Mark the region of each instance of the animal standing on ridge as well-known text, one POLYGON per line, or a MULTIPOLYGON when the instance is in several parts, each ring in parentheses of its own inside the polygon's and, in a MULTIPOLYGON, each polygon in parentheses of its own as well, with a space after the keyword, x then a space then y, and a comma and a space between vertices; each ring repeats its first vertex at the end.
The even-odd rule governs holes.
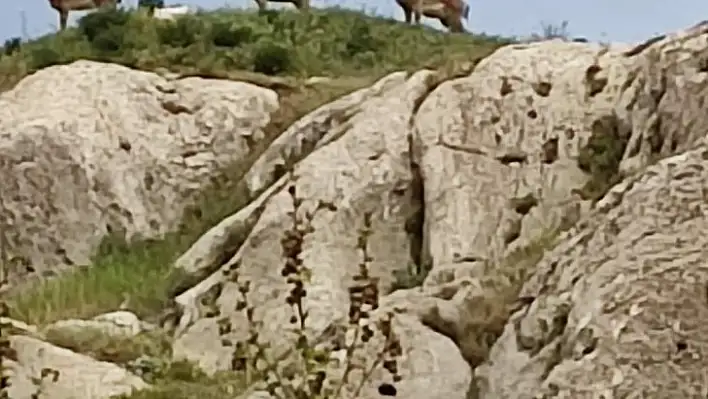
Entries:
POLYGON ((84 11, 96 9, 103 7, 115 7, 123 1, 121 0, 49 0, 50 6, 59 13, 60 26, 60 30, 64 30, 67 26, 68 16, 70 11, 84 11))
POLYGON ((296 8, 300 10, 304 10, 309 9, 310 5, 310 0, 255 0, 257 4, 260 11, 266 10, 268 2, 285 3, 289 3, 293 4, 296 8))
POLYGON ((414 15, 416 24, 420 24, 421 16, 437 19, 451 32, 464 32, 464 28, 462 22, 463 17, 466 21, 469 17, 469 6, 465 0, 396 0, 399 5, 403 10, 405 17, 406 23, 411 24, 414 15))

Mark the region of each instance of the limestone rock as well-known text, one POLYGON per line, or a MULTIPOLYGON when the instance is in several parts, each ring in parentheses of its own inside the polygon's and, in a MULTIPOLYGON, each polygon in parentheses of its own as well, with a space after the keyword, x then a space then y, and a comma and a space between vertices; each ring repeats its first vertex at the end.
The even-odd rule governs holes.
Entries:
POLYGON ((31 399, 33 394, 39 394, 38 398, 51 399, 107 399, 115 395, 129 393, 134 389, 144 389, 149 386, 138 377, 111 363, 97 361, 91 358, 31 337, 18 335, 10 337, 11 348, 16 352, 16 360, 3 362, 9 367, 10 382, 9 397, 16 399, 31 399))
POLYGON ((132 70, 122 66, 85 61, 78 61, 68 65, 46 68, 21 81, 14 89, 0 95, 0 196, 5 214, 0 222, 15 233, 7 235, 12 278, 28 273, 53 274, 63 266, 86 265, 98 245, 109 231, 124 232, 129 237, 156 237, 175 228, 181 217, 185 205, 220 167, 243 158, 264 135, 262 129, 269 122, 269 116, 278 106, 277 93, 248 83, 189 78, 169 82, 155 74, 132 70))
POLYGON ((529 308, 514 317, 494 347, 488 364, 478 368, 477 375, 483 388, 479 398, 551 398, 594 398, 599 392, 616 398, 631 395, 661 398, 705 396, 708 389, 705 354, 708 348, 701 338, 707 334, 702 318, 708 315, 705 296, 708 268, 704 267, 706 220, 706 183, 708 179, 708 147, 702 147, 661 161, 628 183, 616 187, 622 198, 607 208, 598 211, 557 247, 542 261, 536 274, 524 287, 524 294, 538 298, 529 308))
POLYGON ((707 333, 701 320, 706 313, 706 286, 708 271, 704 266, 707 167, 708 153, 705 136, 706 113, 699 111, 705 95, 700 60, 708 52, 706 24, 660 38, 632 52, 638 67, 618 102, 617 115, 631 124, 631 140, 624 157, 625 166, 631 163, 633 174, 611 189, 591 213, 581 220, 540 263, 535 274, 524 286, 521 294, 536 300, 514 315, 493 347, 488 361, 475 370, 477 392, 479 399, 506 398, 586 398, 606 397, 699 398, 708 394, 705 353, 708 349, 702 339, 707 333), (647 167, 647 163, 664 156, 668 157, 647 167))
MULTIPOLYGON (((175 299, 184 310, 175 348, 177 357, 193 359, 210 372, 228 367, 229 350, 220 345, 217 324, 227 318, 233 330, 228 338, 243 336, 246 324, 234 310, 239 294, 225 275, 236 270, 255 287, 251 297, 272 341, 281 342, 289 311, 282 298, 285 288, 279 280, 279 240, 288 226, 288 214, 293 205, 285 190, 295 185, 307 211, 314 213, 315 232, 307 236, 303 258, 314 273, 307 301, 314 335, 332 326, 324 320, 340 320, 346 307, 345 284, 351 277, 346 266, 358 263, 352 247, 358 221, 366 211, 374 211, 373 269, 385 292, 390 283, 390 272, 412 261, 432 263, 432 270, 422 289, 395 293, 385 300, 395 312, 408 351, 426 347, 435 359, 416 367, 418 354, 406 359, 401 386, 402 397, 417 397, 420 375, 433 373, 428 383, 439 397, 524 397, 537 394, 546 364, 559 356, 555 346, 547 344, 559 339, 578 298, 566 293, 533 301, 539 294, 526 289, 516 303, 511 303, 507 289, 515 283, 495 268, 501 260, 552 232, 571 229, 560 241, 577 243, 587 236, 570 227, 615 207, 624 198, 620 184, 594 207, 578 193, 591 176, 577 164, 580 151, 592 139, 604 136, 621 144, 616 166, 631 182, 629 164, 642 171, 654 157, 667 156, 694 146, 701 137, 679 126, 686 120, 703 121, 700 113, 690 108, 677 115, 678 103, 695 101, 691 91, 680 94, 691 98, 662 102, 668 86, 652 89, 650 76, 661 70, 680 81, 680 74, 694 76, 696 69, 688 66, 667 73, 665 65, 694 62, 675 55, 696 50, 702 27, 651 42, 645 49, 558 41, 506 46, 481 62, 470 75, 438 84, 422 71, 405 80, 393 75, 378 83, 377 94, 358 103, 341 100, 329 108, 343 111, 344 119, 324 136, 313 122, 328 115, 327 105, 294 125, 256 164, 246 179, 252 192, 261 196, 201 238, 176 265, 187 270, 218 269, 214 261, 226 238, 237 232, 242 244, 234 257, 201 282, 175 299), (493 360, 478 368, 472 392, 466 389, 471 376, 459 360, 474 367, 486 361, 491 344, 493 360), (294 175, 274 181, 274 169, 294 164, 294 175), (508 314, 520 308, 535 316, 507 323, 508 314), (534 363, 512 345, 521 345, 540 359, 534 363), (663 118, 654 133, 647 132, 652 119, 663 118), (459 351, 453 356, 443 342, 454 342, 459 351), (632 146, 648 149, 640 160, 632 146), (435 372, 440 366, 454 373, 444 376, 435 372), (673 137, 676 145, 656 146, 673 137), (425 327, 436 333, 423 339, 425 327)), ((520 258, 518 267, 533 268, 529 261, 520 258)), ((348 99, 372 92, 362 91, 348 99)), ((556 241, 548 239, 549 250, 556 241)))
POLYGON ((345 123, 361 110, 361 106, 368 100, 405 81, 407 73, 401 72, 389 75, 369 87, 354 92, 319 108, 297 121, 279 136, 252 165, 243 179, 251 196, 256 199, 238 213, 226 219, 206 234, 175 262, 175 266, 191 274, 197 274, 205 270, 212 273, 220 265, 215 263, 228 248, 240 246, 262 213, 264 200, 271 196, 261 194, 267 190, 271 192, 277 176, 285 170, 305 158, 328 137, 340 135, 350 127, 345 123))
POLYGON ((590 136, 593 124, 613 113, 614 103, 629 72, 629 62, 619 53, 608 50, 598 45, 554 40, 540 43, 506 46, 482 61, 469 76, 445 82, 426 98, 415 117, 417 156, 424 178, 427 246, 435 265, 452 262, 459 258, 482 260, 498 260, 511 248, 522 245, 547 230, 558 228, 581 202, 573 193, 585 184, 588 176, 577 167, 578 152, 590 136), (592 65, 603 65, 603 86, 590 91, 584 75, 592 65))

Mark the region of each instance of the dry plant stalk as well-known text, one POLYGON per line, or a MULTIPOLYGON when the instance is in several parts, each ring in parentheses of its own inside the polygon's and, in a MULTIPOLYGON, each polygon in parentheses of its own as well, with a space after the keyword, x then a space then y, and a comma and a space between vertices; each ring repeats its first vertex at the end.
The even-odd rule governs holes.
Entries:
MULTIPOLYGON (((4 322, 0 321, 0 399, 9 399, 9 391, 10 383, 4 363, 4 359, 16 358, 16 354, 14 354, 9 341, 9 324, 4 322)), ((7 214, 4 199, 3 192, 0 191, 0 292, 3 292, 7 281, 8 249, 7 238, 8 224, 6 220, 7 214)), ((5 318, 9 316, 9 309, 5 300, 0 300, 0 318, 5 318)), ((0 158, 0 172, 4 171, 5 161, 0 158)))
MULTIPOLYGON (((9 245, 7 235, 8 230, 9 232, 9 218, 7 208, 4 201, 5 196, 3 191, 0 191, 0 288, 5 288, 8 281, 9 255, 9 245)), ((0 159, 0 173, 6 169, 6 162, 4 159, 0 159)), ((0 184, 0 188, 4 185, 0 184)), ((0 293, 4 290, 0 289, 0 293)))
MULTIPOLYGON (((0 399, 9 399, 9 389, 10 385, 9 376, 6 371, 5 364, 4 365, 6 359, 11 359, 16 358, 16 354, 10 345, 9 336, 9 323, 0 322, 0 399)), ((8 306, 4 300, 0 302, 0 317, 4 318, 8 317, 9 311, 8 306)))
MULTIPOLYGON (((226 346, 234 346, 231 365, 233 371, 244 373, 248 384, 258 384, 277 399, 337 399, 349 397, 347 390, 352 372, 357 369, 362 371, 363 376, 353 390, 351 398, 357 398, 378 368, 383 366, 393 377, 393 383, 400 381, 396 359, 402 354, 400 343, 392 327, 393 314, 389 313, 381 320, 375 323, 370 322, 370 313, 378 308, 379 297, 378 280, 369 275, 369 265, 372 260, 368 252, 368 240, 371 233, 371 214, 365 215, 364 228, 360 231, 357 246, 362 255, 358 272, 349 291, 350 306, 347 326, 343 326, 354 338, 349 342, 328 342, 324 339, 312 340, 307 333, 307 322, 309 314, 304 302, 307 295, 306 284, 310 281, 311 271, 302 261, 303 244, 306 236, 314 231, 312 224, 315 212, 321 209, 336 211, 334 204, 320 202, 314 212, 300 212, 303 200, 297 196, 295 183, 287 190, 293 201, 294 210, 288 214, 292 222, 291 228, 285 232, 281 241, 282 254, 285 260, 280 274, 291 288, 285 299, 286 304, 292 309, 291 323, 295 337, 296 346, 274 360, 269 353, 270 344, 262 341, 260 333, 264 323, 255 318, 255 306, 248 300, 252 284, 239 274, 240 262, 235 262, 225 273, 230 281, 237 284, 241 297, 236 306, 236 311, 243 313, 248 323, 248 335, 245 340, 234 343, 225 338, 221 342, 226 346), (357 364, 357 352, 376 335, 372 325, 377 327, 383 339, 383 348, 370 364, 357 364), (329 367, 332 362, 331 353, 340 350, 346 351, 342 374, 336 377, 329 367), (294 366, 287 361, 293 357, 297 358, 294 366)), ((219 322, 219 332, 222 338, 232 332, 232 325, 228 318, 222 318, 219 322)), ((396 390, 393 384, 382 384, 378 391, 385 396, 395 396, 396 390)))

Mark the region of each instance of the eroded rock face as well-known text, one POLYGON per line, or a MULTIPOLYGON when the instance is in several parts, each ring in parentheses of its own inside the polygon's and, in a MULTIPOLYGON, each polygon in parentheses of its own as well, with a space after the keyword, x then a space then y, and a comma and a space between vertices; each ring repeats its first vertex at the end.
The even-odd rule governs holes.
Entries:
MULTIPOLYGON (((557 41, 507 46, 481 62, 470 75, 441 82, 436 72, 394 73, 369 87, 321 107, 294 124, 258 158, 242 181, 255 200, 202 236, 174 265, 204 279, 174 299, 182 313, 175 333, 174 358, 193 360, 209 373, 231 368, 233 347, 223 342, 246 339, 248 324, 236 305, 243 298, 232 276, 250 281, 249 301, 265 328, 260 335, 277 349, 294 346, 287 331, 292 310, 284 301, 289 289, 282 276, 281 239, 292 226, 293 190, 300 203, 299 215, 311 214, 314 230, 305 236, 302 259, 313 273, 307 287, 308 331, 316 341, 328 337, 347 316, 349 287, 362 257, 356 242, 366 214, 371 214, 370 271, 384 296, 374 318, 393 312, 402 347, 397 397, 414 399, 581 398, 638 396, 655 398, 706 397, 707 391, 703 315, 708 316, 705 294, 708 274, 703 266, 708 149, 704 106, 708 29, 701 25, 636 46, 613 47, 557 41), (607 166, 623 173, 624 180, 595 205, 581 192, 591 177, 577 159, 589 141, 599 139, 621 143, 607 166), (392 274, 412 263, 433 265, 422 287, 390 293, 392 274), (509 265, 513 251, 561 229, 566 233, 545 242, 547 252, 539 264, 522 258, 509 265), (532 276, 519 284, 500 268, 527 267, 532 276), (224 253, 236 253, 223 263, 224 253)), ((180 206, 214 169, 247 153, 278 103, 275 93, 247 84, 186 79, 175 82, 118 67, 82 62, 37 73, 1 99, 0 152, 3 200, 13 216, 28 219, 10 248, 21 255, 29 251, 39 263, 64 257, 71 264, 86 259, 110 222, 134 234, 159 234, 178 220, 180 206), (49 82, 61 89, 42 97, 34 93, 49 82), (42 112, 22 109, 32 100, 46 105, 42 112), (69 85, 82 96, 67 96, 69 85)), ((391 378, 379 370, 358 398, 378 398, 377 386, 391 378)), ((376 358, 377 337, 359 354, 364 360, 376 358)), ((120 372, 120 387, 141 385, 120 372)), ((132 319, 122 325, 132 332, 142 328, 132 319)), ((64 322, 73 327, 110 321, 64 322)))
POLYGON ((615 109, 618 118, 622 121, 621 128, 632 132, 623 158, 621 169, 627 173, 640 170, 656 159, 685 151, 693 147, 695 143, 703 138, 707 122, 703 110, 708 92, 706 88, 707 71, 706 62, 708 55, 705 41, 708 34, 708 27, 704 22, 688 29, 653 38, 624 53, 635 61, 633 72, 627 82, 615 109))
POLYGON ((661 398, 705 396, 708 380, 705 374, 708 330, 702 320, 708 316, 706 293, 708 269, 705 265, 706 199, 708 176, 708 147, 702 147, 661 161, 638 176, 613 188, 617 199, 587 219, 552 251, 541 263, 537 273, 524 287, 523 294, 537 298, 528 308, 514 316, 492 351, 489 363, 477 369, 481 391, 480 398, 552 398, 590 398, 602 393, 609 397, 632 395, 661 398))
POLYGON ((506 46, 480 63, 469 77, 447 81, 427 98, 415 118, 420 150, 419 159, 425 184, 426 226, 430 255, 437 264, 461 259, 498 260, 510 246, 526 242, 546 229, 558 228, 576 210, 579 200, 572 194, 588 180, 586 174, 578 168, 576 159, 580 149, 586 142, 596 121, 611 115, 621 85, 627 77, 630 61, 617 52, 595 45, 558 41, 506 46), (592 89, 585 78, 586 70, 596 63, 605 66, 604 83, 592 89))
MULTIPOLYGON (((590 177, 578 164, 579 153, 591 139, 606 138, 620 143, 613 166, 630 177, 655 160, 694 147, 703 135, 692 128, 705 122, 697 106, 682 107, 680 103, 701 104, 702 74, 695 57, 681 56, 705 50, 705 34, 700 26, 636 48, 553 41, 505 47, 481 62, 469 76, 435 85, 428 81, 429 72, 420 72, 406 79, 396 74, 332 107, 346 119, 324 135, 312 128, 324 117, 326 106, 298 122, 267 157, 262 157, 249 175, 249 188, 262 194, 256 201, 209 232, 176 265, 187 270, 214 269, 215 252, 234 231, 245 237, 237 255, 195 287, 175 299, 183 309, 175 355, 194 360, 210 372, 228 367, 231 349, 220 345, 217 325, 223 316, 235 330, 228 338, 243 336, 246 323, 234 309, 240 296, 223 271, 236 268, 257 287, 251 297, 272 341, 282 343, 290 309, 284 305, 279 248, 293 205, 286 191, 295 185, 306 210, 313 211, 318 201, 335 206, 315 212, 315 232, 306 237, 304 261, 313 271, 312 287, 308 289, 311 327, 315 336, 343 314, 347 306, 346 287, 358 258, 354 249, 355 231, 365 212, 375 212, 371 272, 382 279, 381 290, 388 288, 390 272, 409 262, 431 262, 432 270, 421 289, 397 292, 386 298, 382 309, 394 309, 406 342, 401 397, 524 398, 546 393, 560 397, 583 397, 586 388, 594 394, 628 381, 624 374, 606 374, 613 366, 609 353, 593 358, 588 348, 599 342, 586 329, 589 318, 572 334, 574 312, 605 308, 607 298, 591 291, 592 271, 571 276, 553 257, 566 256, 576 270, 589 267, 599 255, 618 257, 623 251, 609 251, 615 240, 605 237, 584 253, 577 247, 588 240, 588 218, 597 224, 622 196, 620 185, 593 209, 582 190, 590 177), (521 292, 523 313, 505 325, 508 297, 502 297, 498 287, 513 284, 494 267, 510 253, 553 231, 569 230, 559 248, 570 248, 564 256, 557 250, 545 258, 538 273, 521 292), (569 287, 554 294, 533 287, 535 279, 556 273, 569 287), (275 181, 273 170, 293 162, 296 181, 287 176, 275 181), (458 364, 480 365, 490 354, 491 360, 476 369, 472 391, 467 390, 471 370, 458 364), (202 304, 210 296, 219 316, 206 317, 202 304), (570 360, 588 355, 585 367, 570 360), (574 388, 560 383, 575 378, 579 382, 574 388), (502 337, 487 354, 487 348, 503 330, 502 337), (431 360, 420 362, 421 353, 431 353, 431 360), (586 228, 570 229, 579 219, 586 228), (568 340, 577 335, 585 347, 568 340), (413 333, 427 329, 436 332, 429 335, 413 333), (454 342, 457 354, 445 349, 454 342), (500 324, 501 328, 485 326, 484 322, 500 324), (421 393, 421 378, 429 388, 421 393)), ((638 197, 626 209, 639 213, 644 199, 638 197)), ((623 269, 609 266, 595 278, 603 278, 623 269)), ((605 330, 617 331, 619 321, 602 325, 605 330)), ((643 216, 634 214, 626 220, 639 224, 643 216)), ((366 397, 376 397, 373 384, 366 397)), ((674 214, 662 208, 652 213, 674 214)), ((655 193, 657 207, 663 194, 655 193)))
POLYGON ((633 132, 622 166, 637 173, 613 188, 597 205, 596 209, 579 223, 539 265, 537 273, 525 284, 521 294, 536 300, 511 318, 503 334, 492 349, 489 361, 475 370, 478 398, 593 398, 603 395, 607 397, 702 397, 707 394, 705 328, 702 321, 708 310, 706 295, 707 271, 703 261, 706 212, 705 201, 708 153, 705 142, 705 114, 697 109, 705 100, 705 76, 700 60, 707 55, 705 26, 700 26, 657 40, 635 55, 637 67, 618 103, 617 114, 626 118, 633 132), (682 151, 642 170, 652 157, 669 155, 682 151))
POLYGON ((0 191, 7 225, 14 234, 7 234, 13 277, 32 271, 52 273, 62 266, 84 265, 109 229, 113 231, 125 231, 128 237, 136 236, 153 237, 175 228, 190 197, 206 183, 215 170, 248 154, 250 147, 263 138, 262 128, 268 123, 270 113, 279 107, 276 92, 250 84, 191 78, 169 81, 155 74, 131 70, 121 66, 84 61, 79 61, 69 65, 50 67, 34 74, 0 97, 0 191))

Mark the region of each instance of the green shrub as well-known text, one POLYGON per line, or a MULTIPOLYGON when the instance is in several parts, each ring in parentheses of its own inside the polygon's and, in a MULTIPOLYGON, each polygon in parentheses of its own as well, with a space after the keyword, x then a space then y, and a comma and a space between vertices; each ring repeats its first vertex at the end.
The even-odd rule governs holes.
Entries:
POLYGON ((62 62, 61 55, 58 51, 50 47, 37 47, 30 50, 30 69, 34 71, 50 66, 59 64, 62 62))
POLYGON ((172 21, 159 21, 157 24, 160 44, 176 48, 186 48, 193 44, 200 42, 202 34, 207 31, 209 27, 203 20, 193 16, 185 16, 172 21))
POLYGON ((121 51, 124 46, 126 31, 126 26, 130 20, 131 14, 126 11, 118 9, 104 9, 88 14, 79 20, 78 25, 79 30, 84 37, 88 40, 99 55, 114 53, 121 51))
POLYGON ((254 30, 251 26, 240 26, 228 21, 216 21, 211 28, 210 42, 217 47, 239 47, 253 41, 256 36, 254 30))
POLYGON ((107 28, 116 26, 125 27, 130 18, 130 12, 119 9, 105 9, 87 14, 78 21, 78 29, 91 43, 108 29, 107 28))
POLYGON ((253 71, 256 72, 268 75, 278 75, 290 71, 293 65, 291 50, 287 47, 271 42, 266 42, 260 47, 256 49, 253 62, 253 71))
POLYGON ((20 51, 21 46, 21 38, 17 37, 12 37, 14 38, 7 39, 4 43, 2 49, 2 54, 8 56, 20 51))
POLYGON ((378 38, 374 37, 371 30, 371 26, 361 21, 356 21, 351 30, 351 36, 346 42, 345 46, 346 50, 345 54, 351 58, 363 53, 375 53, 386 45, 378 38))

